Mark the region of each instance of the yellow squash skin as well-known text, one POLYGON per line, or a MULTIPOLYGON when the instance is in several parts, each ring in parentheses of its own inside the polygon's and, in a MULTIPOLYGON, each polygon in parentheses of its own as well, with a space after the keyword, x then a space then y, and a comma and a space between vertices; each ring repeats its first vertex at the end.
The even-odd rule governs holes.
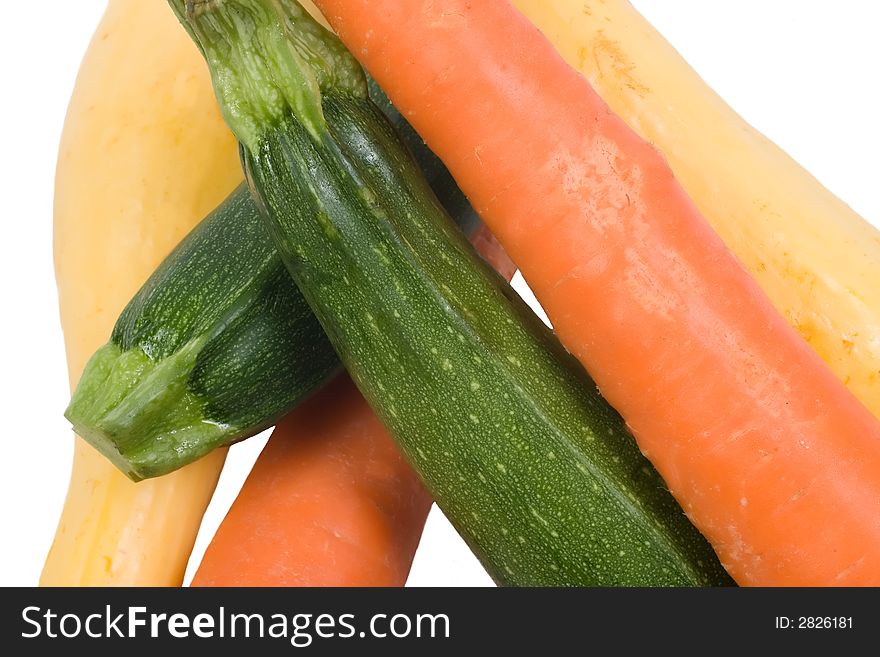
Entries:
MULTIPOLYGON (((120 310, 177 242, 242 180, 236 143, 221 119, 202 58, 163 0, 111 0, 82 64, 64 128, 56 177, 55 212, 55 264, 71 386, 76 383, 89 356, 107 340, 120 310)), ((204 512, 214 490, 225 456, 224 449, 168 477, 134 484, 82 440, 77 437, 71 482, 59 526, 40 581, 42 585, 178 586, 181 581, 204 512)))
POLYGON ((513 0, 514 4, 551 40, 566 61, 585 75, 613 111, 664 154, 680 182, 714 228, 763 288, 776 307, 875 415, 880 415, 880 234, 774 144, 750 126, 716 95, 665 39, 625 0, 513 0))

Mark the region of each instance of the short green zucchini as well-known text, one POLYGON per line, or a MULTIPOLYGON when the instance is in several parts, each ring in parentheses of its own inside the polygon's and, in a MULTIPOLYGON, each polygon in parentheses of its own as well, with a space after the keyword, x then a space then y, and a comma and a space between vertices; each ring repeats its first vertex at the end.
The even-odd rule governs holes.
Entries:
POLYGON ((251 188, 264 208, 267 227, 286 265, 361 391, 378 413, 447 516, 498 583, 509 585, 704 585, 730 582, 705 540, 687 520, 618 417, 602 398, 588 375, 502 279, 487 267, 457 232, 392 129, 369 99, 361 69, 340 43, 292 0, 231 0, 186 4, 171 0, 205 53, 226 120, 239 138, 251 188))

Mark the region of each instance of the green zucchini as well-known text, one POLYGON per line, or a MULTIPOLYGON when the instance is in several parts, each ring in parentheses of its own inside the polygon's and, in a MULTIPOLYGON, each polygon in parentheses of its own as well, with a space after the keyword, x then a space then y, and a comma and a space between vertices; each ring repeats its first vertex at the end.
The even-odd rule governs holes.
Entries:
MULTIPOLYGON (((66 412, 77 433, 97 448, 133 480, 159 476, 175 470, 219 447, 250 436, 272 425, 341 367, 333 348, 278 257, 246 187, 242 186, 192 231, 166 259, 122 312, 108 342, 90 359, 66 412)), ((446 170, 371 80, 370 93, 402 135, 459 225, 469 234, 479 225, 478 218, 446 170)))
POLYGON ((499 585, 701 585, 730 583, 707 542, 689 523, 616 414, 601 397, 587 374, 504 281, 487 266, 457 232, 392 129, 368 98, 362 71, 340 43, 292 0, 233 0, 183 5, 171 0, 187 21, 208 61, 225 117, 240 141, 248 179, 265 212, 266 225, 289 270, 357 384, 425 482, 439 505, 499 585))

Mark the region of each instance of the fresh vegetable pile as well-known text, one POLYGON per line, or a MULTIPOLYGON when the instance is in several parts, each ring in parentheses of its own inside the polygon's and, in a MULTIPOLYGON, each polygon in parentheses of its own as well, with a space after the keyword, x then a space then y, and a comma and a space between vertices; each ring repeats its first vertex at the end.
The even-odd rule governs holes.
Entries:
MULTIPOLYGON (((194 585, 403 585, 433 498, 498 584, 535 586, 880 585, 880 426, 873 350, 829 348, 849 335, 875 345, 871 291, 828 305, 834 281, 856 285, 880 266, 867 250, 846 265, 813 253, 847 253, 850 232, 872 230, 765 140, 734 155, 767 170, 765 180, 744 186, 695 126, 668 114, 675 93, 699 100, 711 94, 660 37, 615 46, 632 49, 631 76, 645 75, 658 98, 631 104, 621 79, 603 76, 595 88, 562 59, 591 70, 576 48, 607 36, 570 0, 403 3, 392 0, 317 0, 338 38, 295 0, 168 1, 207 62, 221 114, 237 140, 247 181, 182 240, 122 310, 108 343, 93 353, 66 412, 76 431, 106 458, 79 448, 109 482, 108 461, 138 483, 119 481, 121 499, 84 497, 77 462, 65 516, 44 573, 43 583, 177 584, 225 446, 281 421, 205 556, 194 585), (165 530, 151 514, 172 503, 191 518, 165 566, 139 567, 165 530), (507 284, 514 268, 519 267, 554 325, 546 328, 507 284), (777 274, 794 260, 830 283, 822 294, 799 292, 801 278, 777 274), (825 199, 809 238, 794 220, 806 198, 825 199), (776 202, 773 224, 748 211, 757 197, 776 202), (784 241, 738 239, 760 229, 790 235, 784 241), (627 122, 668 148, 672 167, 627 122), (136 551, 102 535, 140 536, 136 551), (760 187, 774 175, 788 183, 769 195, 760 187), (106 529, 93 523, 101 507, 114 509, 106 529), (838 313, 807 331, 806 315, 838 313), (857 371, 848 390, 836 375, 857 371), (727 196, 707 192, 709 177, 727 196)), ((595 10, 621 32, 642 19, 621 1, 595 10)), ((751 130, 714 98, 718 130, 751 130)), ((209 170, 189 191, 228 184, 229 175, 209 170)), ((205 113, 180 129, 203 134, 216 108, 206 101, 205 113)))

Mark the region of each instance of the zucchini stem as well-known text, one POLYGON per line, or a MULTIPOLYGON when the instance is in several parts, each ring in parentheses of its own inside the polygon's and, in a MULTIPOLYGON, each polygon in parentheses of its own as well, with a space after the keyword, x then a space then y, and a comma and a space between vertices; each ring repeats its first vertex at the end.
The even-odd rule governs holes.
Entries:
POLYGON ((85 384, 78 387, 65 414, 77 432, 134 481, 155 476, 169 458, 185 458, 188 463, 216 448, 230 428, 205 419, 205 402, 187 388, 186 383, 205 339, 201 337, 193 340, 171 356, 157 363, 139 349, 123 352, 117 344, 109 343, 97 351, 87 365, 83 377, 85 384))
POLYGON ((218 100, 225 119, 236 136, 248 148, 255 148, 264 132, 279 123, 290 111, 318 142, 326 128, 322 105, 322 91, 332 88, 334 92, 361 97, 367 97, 367 83, 362 69, 337 38, 311 17, 296 0, 169 0, 172 8, 201 49, 208 62, 218 100))

